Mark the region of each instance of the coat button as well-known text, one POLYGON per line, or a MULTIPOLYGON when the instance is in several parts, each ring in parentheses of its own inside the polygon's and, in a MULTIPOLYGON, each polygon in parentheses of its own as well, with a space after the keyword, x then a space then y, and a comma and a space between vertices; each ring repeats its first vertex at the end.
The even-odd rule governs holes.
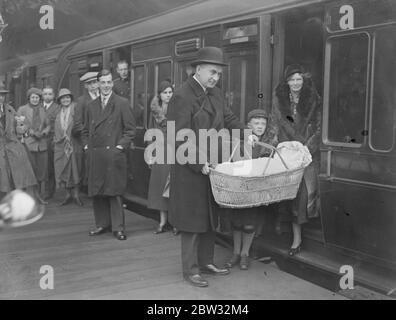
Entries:
POLYGON ((110 147, 108 146, 106 146, 106 149, 110 149, 110 147))

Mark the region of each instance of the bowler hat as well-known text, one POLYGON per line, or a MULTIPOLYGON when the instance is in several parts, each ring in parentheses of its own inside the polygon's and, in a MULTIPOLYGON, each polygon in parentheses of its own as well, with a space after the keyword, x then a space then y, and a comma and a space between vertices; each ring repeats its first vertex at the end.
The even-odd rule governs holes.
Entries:
POLYGON ((5 94, 9 93, 9 89, 8 91, 5 86, 3 85, 5 84, 0 84, 0 94, 5 94))
POLYGON ((59 90, 58 96, 57 100, 59 101, 61 97, 62 98, 64 96, 70 95, 68 96, 72 97, 70 98, 73 99, 73 95, 70 90, 66 88, 63 88, 59 90))
POLYGON ((82 77, 81 75, 80 80, 82 82, 88 82, 93 81, 95 80, 96 82, 97 78, 98 72, 89 72, 85 73, 82 77))
POLYGON ((27 98, 28 98, 33 94, 35 94, 41 97, 42 95, 42 91, 40 89, 34 87, 30 88, 27 92, 27 98))
POLYGON ((284 73, 284 77, 286 80, 291 76, 296 73, 300 73, 301 74, 305 72, 303 67, 301 65, 297 64, 292 64, 287 66, 284 73))
POLYGON ((264 118, 268 119, 268 113, 263 109, 254 109, 249 112, 247 116, 247 120, 248 122, 253 118, 264 118))
POLYGON ((224 61, 223 57, 223 53, 221 49, 216 47, 204 47, 199 50, 197 54, 197 59, 192 62, 191 65, 193 67, 200 64, 211 64, 223 66, 227 66, 227 65, 224 61))

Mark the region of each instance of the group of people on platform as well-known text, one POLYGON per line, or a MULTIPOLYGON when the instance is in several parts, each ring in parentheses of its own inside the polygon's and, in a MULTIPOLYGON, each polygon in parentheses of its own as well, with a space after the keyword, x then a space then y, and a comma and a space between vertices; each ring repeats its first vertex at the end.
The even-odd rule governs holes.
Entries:
MULTIPOLYGON (((120 78, 114 81, 110 71, 89 72, 79 79, 85 83, 86 93, 76 101, 71 91, 65 88, 60 90, 56 102, 53 88, 47 87, 43 89, 31 88, 27 93, 28 104, 15 110, 5 102, 6 88, 0 88, 0 192, 6 193, 13 189, 32 189, 39 200, 44 191, 49 196, 53 195, 55 184, 66 189, 65 204, 73 200, 80 205, 79 190, 81 186, 87 186, 88 195, 93 198, 93 210, 97 227, 88 234, 93 236, 111 231, 118 240, 126 240, 122 199, 127 183, 127 150, 135 137, 136 119, 141 116, 140 108, 132 109, 128 100, 130 96, 130 84, 128 76, 128 64, 121 60, 116 67, 120 78)), ((254 109, 247 115, 247 124, 241 123, 228 106, 220 89, 216 86, 225 64, 222 50, 215 47, 204 47, 198 51, 196 60, 191 64, 195 71, 180 88, 175 90, 170 80, 166 79, 160 82, 157 93, 150 103, 149 128, 160 129, 166 138, 167 121, 174 121, 176 133, 182 129, 190 129, 199 136, 199 129, 252 129, 247 141, 252 147, 252 158, 267 156, 269 151, 255 143, 259 141, 275 146, 282 141, 298 141, 307 146, 314 161, 306 168, 296 199, 280 203, 277 207, 278 213, 292 223, 293 239, 289 252, 291 256, 299 253, 302 244, 301 225, 319 214, 318 180, 321 109, 320 98, 310 77, 300 65, 290 65, 285 70, 283 79, 275 89, 271 114, 262 109, 254 109)), ((160 221, 155 233, 163 233, 170 224, 175 234, 181 234, 181 248, 182 268, 184 279, 194 286, 205 287, 209 284, 200 274, 226 275, 232 267, 238 264, 243 271, 249 269, 249 253, 258 224, 258 216, 264 214, 268 207, 229 210, 227 216, 231 224, 234 244, 233 253, 223 268, 214 264, 215 231, 219 220, 219 209, 212 196, 208 175, 211 169, 209 163, 190 163, 160 164, 148 161, 151 171, 148 196, 148 207, 159 211, 160 221)))

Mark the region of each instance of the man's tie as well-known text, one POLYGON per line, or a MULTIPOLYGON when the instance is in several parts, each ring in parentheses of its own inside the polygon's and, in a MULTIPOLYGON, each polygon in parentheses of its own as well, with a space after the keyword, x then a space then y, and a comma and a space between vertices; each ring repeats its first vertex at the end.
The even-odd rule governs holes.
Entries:
POLYGON ((103 110, 106 106, 106 98, 104 97, 102 97, 101 102, 102 108, 103 110))

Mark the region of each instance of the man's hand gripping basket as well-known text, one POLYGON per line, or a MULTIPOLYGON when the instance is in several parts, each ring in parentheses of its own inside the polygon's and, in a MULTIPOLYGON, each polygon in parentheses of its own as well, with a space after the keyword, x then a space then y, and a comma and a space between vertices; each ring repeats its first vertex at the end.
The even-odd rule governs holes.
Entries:
MULTIPOLYGON (((270 159, 276 152, 287 170, 283 172, 269 175, 265 175, 270 161, 267 162, 262 176, 251 177, 233 176, 219 172, 211 168, 209 176, 212 190, 215 200, 221 207, 232 208, 247 208, 265 205, 295 198, 304 173, 304 167, 290 170, 277 149, 270 145, 260 142, 256 142, 257 144, 265 147, 271 149, 271 154, 270 159)), ((232 158, 236 149, 235 147, 230 159, 232 158)))

